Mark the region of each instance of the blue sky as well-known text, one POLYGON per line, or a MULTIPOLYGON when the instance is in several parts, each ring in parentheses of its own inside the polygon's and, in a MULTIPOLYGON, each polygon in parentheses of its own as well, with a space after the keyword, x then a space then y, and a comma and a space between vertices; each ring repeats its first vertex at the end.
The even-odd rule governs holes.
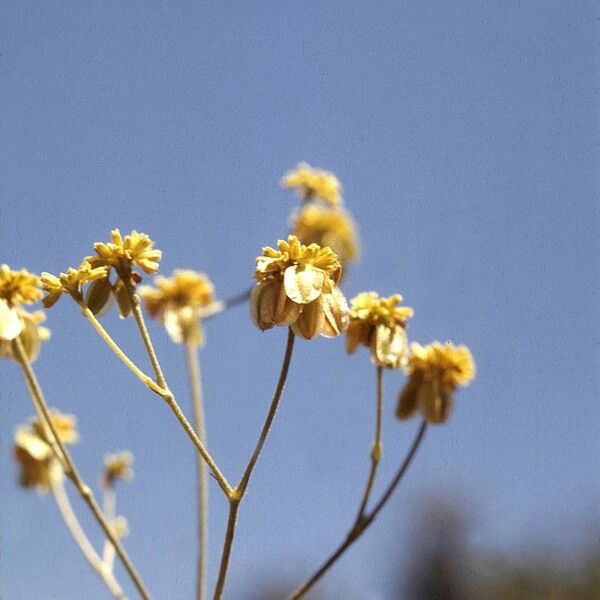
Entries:
MULTIPOLYGON (((389 553, 404 555, 410 526, 422 499, 443 492, 476 516, 475 545, 511 553, 534 547, 574 551, 585 546, 590 526, 598 524, 600 416, 598 369, 598 15, 592 2, 416 3, 395 2, 255 3, 243 7, 212 3, 30 3, 0 2, 0 163, 0 259, 13 267, 56 272, 75 264, 115 227, 146 231, 164 252, 163 274, 184 266, 209 273, 221 298, 248 286, 259 249, 283 236, 296 198, 277 186, 282 174, 301 160, 335 171, 344 185, 346 203, 360 225, 364 256, 349 272, 344 291, 400 292, 416 311, 408 334, 421 342, 450 339, 471 346, 478 368, 477 381, 459 394, 450 424, 432 430, 408 478, 386 511, 319 589, 349 598, 388 598, 389 553)), ((227 597, 242 597, 275 566, 294 583, 308 573, 349 528, 367 471, 374 405, 374 372, 365 352, 347 358, 342 340, 298 342, 282 407, 243 506, 227 597)), ((132 528, 126 545, 156 598, 191 597, 195 574, 193 449, 170 414, 106 350, 72 304, 63 299, 47 316, 53 337, 35 366, 51 405, 78 415, 81 441, 73 453, 88 481, 94 482, 104 453, 128 447, 136 455, 136 480, 119 494, 119 503, 132 528)), ((17 489, 10 453, 14 427, 32 413, 17 367, 2 363, 0 442, 0 596, 13 599, 102 597, 103 591, 59 521, 51 499, 17 489)), ((262 333, 253 327, 243 306, 206 325, 208 343, 202 354, 210 447, 226 474, 237 480, 254 443, 273 390, 285 342, 284 329, 262 333)), ((392 475, 417 426, 393 420, 394 399, 403 377, 392 372, 386 379, 385 452, 379 485, 392 475)), ((156 325, 152 330, 172 388, 187 407, 184 355, 156 325)), ((215 577, 227 509, 215 484, 211 490, 210 577, 215 577)), ((106 325, 140 363, 145 360, 132 323, 108 315, 106 325)), ((84 508, 74 501, 95 542, 100 539, 84 508)))

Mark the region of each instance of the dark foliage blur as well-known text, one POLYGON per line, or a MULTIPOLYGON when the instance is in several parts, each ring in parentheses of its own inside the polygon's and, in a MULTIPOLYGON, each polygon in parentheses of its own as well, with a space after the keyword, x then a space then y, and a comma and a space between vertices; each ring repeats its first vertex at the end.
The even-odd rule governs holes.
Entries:
MULTIPOLYGON (((441 501, 427 503, 416 521, 407 555, 411 557, 408 565, 400 559, 389 584, 389 594, 381 596, 381 600, 600 600, 600 543, 587 554, 575 557, 546 554, 543 549, 529 555, 509 556, 482 551, 473 547, 468 540, 472 524, 462 512, 441 501)), ((284 600, 299 581, 284 583, 275 578, 278 583, 268 583, 245 596, 244 600, 284 600)), ((349 600, 346 596, 335 593, 335 569, 327 575, 328 585, 320 586, 305 600, 349 600), (330 591, 327 596, 317 595, 323 587, 330 591)))

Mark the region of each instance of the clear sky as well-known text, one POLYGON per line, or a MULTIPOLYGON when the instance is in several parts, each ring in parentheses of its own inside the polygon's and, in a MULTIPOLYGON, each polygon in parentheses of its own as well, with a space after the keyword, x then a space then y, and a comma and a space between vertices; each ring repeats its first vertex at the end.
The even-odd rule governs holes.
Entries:
MULTIPOLYGON (((284 236, 295 197, 277 186, 282 174, 301 160, 335 171, 344 185, 346 203, 360 225, 364 256, 349 272, 344 289, 349 297, 362 290, 400 292, 415 310, 409 336, 423 342, 449 339, 471 346, 479 370, 475 383, 459 393, 451 423, 432 430, 404 485, 377 522, 319 589, 351 599, 387 598, 388 556, 403 553, 415 507, 428 495, 445 493, 477 515, 476 545, 512 553, 531 547, 577 551, 600 516, 598 330, 598 12, 593 2, 399 2, 225 3, 173 2, 29 3, 0 1, 0 260, 16 268, 56 272, 75 264, 115 227, 147 231, 164 253, 162 273, 183 267, 208 272, 222 298, 247 288, 259 248, 284 236)), ((227 591, 230 598, 249 597, 256 582, 274 572, 298 582, 340 541, 354 515, 367 470, 374 408, 374 373, 365 351, 347 358, 341 339, 298 343, 280 413, 242 508, 227 591)), ((48 314, 53 336, 35 366, 51 405, 78 415, 81 441, 72 451, 86 478, 95 483, 103 454, 128 447, 135 455, 136 480, 119 493, 119 506, 132 528, 126 545, 156 598, 191 598, 195 576, 194 451, 169 412, 116 361, 69 301, 63 300, 48 314)), ((0 480, 0 596, 6 599, 103 597, 104 592, 59 521, 51 498, 19 490, 10 454, 14 427, 33 413, 18 368, 4 360, 1 365, 0 480)), ((207 325, 208 344, 202 352, 210 449, 231 479, 238 477, 253 446, 273 390, 285 342, 284 329, 260 333, 251 323, 243 306, 207 325)), ((380 485, 394 472, 417 426, 393 420, 394 398, 404 379, 394 372, 386 378, 385 453, 380 485)), ((172 388, 188 408, 183 353, 158 326, 151 327, 172 388)), ((215 484, 211 489, 210 578, 215 577, 227 509, 215 484)), ((133 355, 144 360, 132 323, 109 314, 104 323, 133 355)), ((101 539, 82 506, 75 503, 95 542, 101 539)))

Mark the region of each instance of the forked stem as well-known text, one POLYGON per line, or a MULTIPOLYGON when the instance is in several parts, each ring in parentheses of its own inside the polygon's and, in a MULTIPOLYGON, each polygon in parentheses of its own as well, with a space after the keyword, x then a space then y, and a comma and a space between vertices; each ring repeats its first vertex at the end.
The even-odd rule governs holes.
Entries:
POLYGON ((403 462, 396 473, 394 477, 375 506, 371 511, 356 519, 354 524, 344 540, 338 547, 322 564, 312 576, 289 596, 286 600, 297 600, 303 597, 337 561, 345 552, 364 532, 368 528, 385 505, 402 479, 409 467, 417 451, 424 436, 427 426, 426 422, 423 421, 411 446, 403 462))
POLYGON ((30 363, 20 338, 18 336, 12 343, 13 350, 22 368, 28 387, 35 398, 33 402, 40 410, 43 419, 64 462, 66 474, 78 490, 82 498, 87 505, 106 536, 114 546, 117 553, 122 563, 143 599, 148 600, 150 595, 136 570, 127 553, 117 538, 94 497, 91 489, 85 482, 79 473, 68 451, 59 436, 53 422, 41 388, 30 363))
POLYGON ((215 588, 213 600, 220 600, 225 584, 237 520, 239 505, 246 491, 251 475, 259 457, 269 432, 280 402, 287 378, 293 350, 295 335, 289 327, 286 348, 276 389, 254 451, 249 461, 238 486, 234 489, 230 501, 229 515, 217 582, 215 588))

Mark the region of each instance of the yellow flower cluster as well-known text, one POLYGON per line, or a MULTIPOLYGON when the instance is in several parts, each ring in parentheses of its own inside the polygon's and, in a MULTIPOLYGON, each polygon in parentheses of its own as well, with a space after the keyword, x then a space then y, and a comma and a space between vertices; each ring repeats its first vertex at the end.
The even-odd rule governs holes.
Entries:
POLYGON ((426 421, 433 424, 444 423, 448 418, 452 409, 453 395, 458 385, 467 386, 475 376, 475 366, 470 350, 465 346, 457 347, 450 343, 442 344, 436 341, 426 347, 416 343, 411 344, 411 354, 406 371, 409 379, 399 395, 396 414, 399 419, 406 419, 410 417, 418 410, 426 421))
POLYGON ((42 273, 41 280, 42 286, 47 295, 43 298, 43 303, 46 308, 53 306, 63 294, 68 294, 80 304, 85 304, 94 314, 99 315, 106 311, 112 303, 113 297, 117 301, 121 316, 126 317, 131 313, 132 309, 126 282, 135 285, 141 281, 141 276, 132 269, 136 265, 146 273, 153 274, 157 272, 162 254, 160 250, 154 249, 154 243, 147 235, 134 230, 123 238, 119 230, 115 229, 111 233, 111 242, 104 243, 98 242, 94 244, 96 255, 86 257, 78 268, 69 268, 65 273, 61 273, 58 277, 49 273, 42 273), (116 283, 110 282, 110 274, 113 267, 118 276, 116 283), (84 298, 83 285, 91 284, 87 290, 84 298))
POLYGON ((201 320, 204 313, 211 307, 215 307, 214 286, 206 275, 190 270, 176 270, 171 278, 157 277, 155 281, 156 287, 143 287, 140 291, 150 315, 161 320, 174 343, 190 342, 199 345, 203 343, 203 334, 201 326, 201 320))
POLYGON ((117 479, 128 482, 132 479, 134 474, 132 469, 133 457, 132 452, 124 451, 117 454, 111 454, 104 457, 104 468, 103 481, 104 485, 112 487, 117 479))
POLYGON ((343 332, 347 327, 349 310, 344 296, 337 286, 341 273, 342 267, 335 253, 328 247, 321 247, 316 244, 302 245, 296 236, 290 235, 287 241, 279 240, 277 250, 270 247, 263 248, 263 254, 256 259, 256 268, 255 277, 259 283, 252 289, 251 300, 251 315, 254 323, 262 330, 268 329, 274 326, 290 326, 297 335, 306 339, 312 339, 318 336, 333 337, 343 332))
POLYGON ((281 185, 285 188, 296 188, 304 201, 315 199, 321 200, 326 204, 333 207, 338 206, 341 202, 341 184, 335 175, 331 172, 315 169, 306 163, 300 163, 295 170, 289 172, 282 178, 281 185))
POLYGON ((307 204, 292 216, 292 233, 298 237, 301 242, 307 244, 316 243, 322 246, 329 246, 336 254, 343 265, 356 259, 359 254, 359 247, 355 225, 352 219, 345 211, 338 209, 325 208, 314 204, 307 204))
POLYGON ((348 353, 354 353, 360 344, 370 349, 373 362, 378 366, 395 369, 399 368, 406 363, 408 352, 408 343, 405 330, 407 319, 413 316, 413 308, 398 305, 402 300, 402 296, 398 294, 385 298, 372 291, 358 294, 351 302, 350 322, 347 333, 346 346, 348 353))
MULTIPOLYGON (((27 488, 34 487, 40 492, 45 492, 52 488, 63 476, 63 471, 61 466, 54 454, 45 432, 43 425, 38 421, 34 421, 30 424, 19 426, 15 432, 13 454, 21 469, 19 480, 22 487, 27 488)), ((55 412, 50 416, 60 438, 65 444, 71 444, 77 442, 76 419, 72 416, 55 412)))
POLYGON ((0 269, 0 340, 7 341, 14 340, 25 328, 24 315, 29 314, 20 307, 24 304, 30 304, 39 300, 42 295, 37 277, 24 269, 20 271, 13 271, 7 264, 1 264, 0 269))
POLYGON ((111 231, 111 242, 104 243, 98 242, 93 245, 97 255, 84 258, 94 267, 113 267, 121 277, 129 275, 133 266, 137 266, 147 274, 154 274, 158 271, 162 253, 159 249, 153 249, 154 243, 147 234, 141 233, 134 230, 123 238, 118 228, 111 231))

